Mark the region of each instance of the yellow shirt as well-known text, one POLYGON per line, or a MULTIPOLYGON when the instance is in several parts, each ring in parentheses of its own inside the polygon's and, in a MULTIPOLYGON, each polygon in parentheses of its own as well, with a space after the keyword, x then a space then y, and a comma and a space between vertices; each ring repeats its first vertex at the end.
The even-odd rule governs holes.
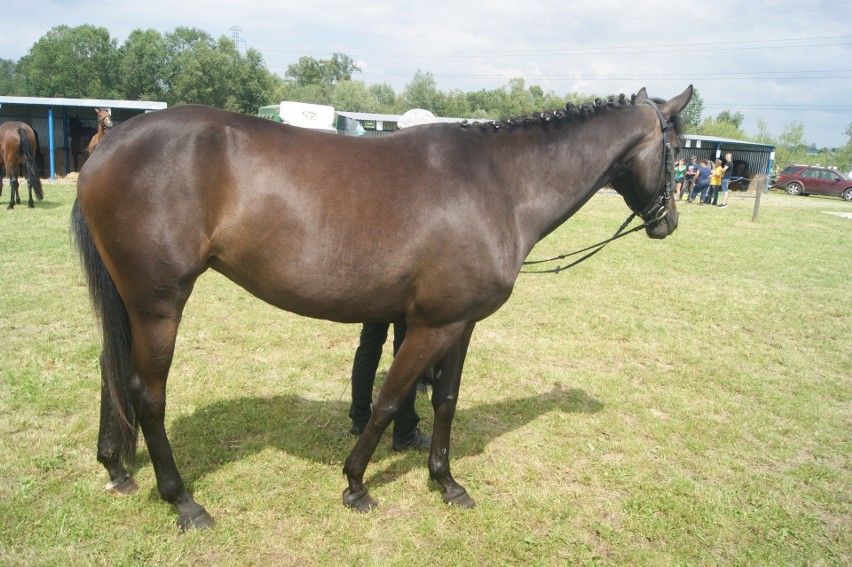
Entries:
POLYGON ((722 166, 716 166, 711 172, 710 181, 710 185, 721 185, 721 180, 723 172, 722 166))

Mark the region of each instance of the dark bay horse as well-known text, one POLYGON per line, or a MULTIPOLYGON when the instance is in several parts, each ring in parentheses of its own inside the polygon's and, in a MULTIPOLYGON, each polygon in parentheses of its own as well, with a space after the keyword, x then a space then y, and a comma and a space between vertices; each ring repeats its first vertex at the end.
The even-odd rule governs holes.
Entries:
POLYGON ((680 142, 675 118, 692 97, 692 86, 670 101, 650 100, 645 92, 526 117, 485 124, 437 124, 415 127, 381 138, 364 139, 330 135, 200 106, 180 106, 133 118, 114 129, 82 169, 71 224, 103 330, 101 422, 97 458, 108 470, 112 490, 130 494, 138 487, 125 468, 135 454, 136 424, 142 428, 162 498, 176 506, 180 528, 212 526, 213 519, 187 492, 172 455, 164 424, 167 381, 182 313, 197 278, 208 269, 216 270, 271 305, 306 316, 344 322, 406 322, 409 328, 374 404, 372 417, 343 466, 348 483, 343 504, 362 511, 377 505, 362 482, 366 467, 396 408, 426 369, 434 365, 440 371, 433 390, 434 427, 428 469, 447 503, 471 508, 475 503, 449 471, 450 436, 464 359, 475 324, 506 303, 525 258, 536 243, 570 217, 602 186, 609 183, 645 222, 648 236, 662 239, 676 229, 678 216, 671 194, 671 164, 680 142))
MULTIPOLYGON (((43 191, 36 164, 35 157, 38 146, 37 136, 30 126, 22 122, 5 122, 0 125, 0 155, 5 171, 10 180, 11 192, 8 209, 13 209, 15 204, 20 204, 19 185, 18 177, 22 174, 21 166, 26 165, 26 175, 29 194, 28 207, 34 208, 33 192, 38 200, 43 200, 43 191)), ((0 195, 2 195, 2 177, 0 177, 0 195)))

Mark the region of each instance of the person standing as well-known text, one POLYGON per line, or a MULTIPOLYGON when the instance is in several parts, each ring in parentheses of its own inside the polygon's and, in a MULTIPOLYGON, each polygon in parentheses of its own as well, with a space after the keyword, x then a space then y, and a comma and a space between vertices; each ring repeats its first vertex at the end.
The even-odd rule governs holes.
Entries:
POLYGON ((705 204, 717 205, 719 192, 721 187, 723 170, 721 159, 716 159, 714 165, 711 169, 710 181, 707 195, 704 201, 705 204))
POLYGON ((722 181, 721 179, 722 202, 717 206, 720 208, 725 208, 728 206, 729 186, 732 178, 733 166, 733 158, 731 153, 726 153, 725 158, 726 163, 723 168, 722 181))
POLYGON ((684 159, 681 159, 677 161, 674 169, 675 187, 674 195, 675 201, 679 201, 681 197, 681 190, 683 185, 685 174, 687 168, 684 159))
MULTIPOLYGON (((351 392, 352 398, 349 414, 352 424, 349 431, 354 435, 361 435, 372 415, 372 396, 375 378, 382 352, 383 346, 387 339, 390 323, 365 323, 362 328, 353 363, 351 378, 351 392)), ((393 419, 392 449, 396 451, 415 450, 429 450, 432 439, 417 428, 420 418, 415 409, 417 390, 414 386, 402 402, 393 419)), ((396 354, 404 339, 406 331, 406 324, 396 323, 394 327, 393 353, 396 354)))
POLYGON ((695 180, 694 185, 690 193, 687 203, 693 203, 697 196, 699 199, 699 205, 703 205, 706 198, 709 185, 711 170, 708 164, 707 160, 701 160, 695 176, 695 180))
POLYGON ((685 194, 688 198, 695 184, 695 180, 698 170, 697 156, 693 155, 690 158, 689 162, 686 166, 686 170, 684 176, 684 180, 680 197, 681 200, 685 194))

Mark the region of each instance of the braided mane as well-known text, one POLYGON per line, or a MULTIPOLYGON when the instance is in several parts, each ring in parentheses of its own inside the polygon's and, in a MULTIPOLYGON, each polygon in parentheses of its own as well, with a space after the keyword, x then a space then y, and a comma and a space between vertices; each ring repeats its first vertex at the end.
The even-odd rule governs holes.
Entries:
POLYGON ((518 127, 527 128, 539 125, 543 126, 566 123, 587 118, 603 111, 625 106, 635 105, 637 97, 636 93, 628 99, 623 93, 617 96, 610 96, 605 99, 597 98, 593 101, 579 105, 569 102, 561 109, 551 110, 519 117, 514 117, 498 120, 481 122, 464 120, 459 124, 463 128, 467 128, 478 125, 483 131, 489 130, 498 131, 502 129, 511 131, 518 127))

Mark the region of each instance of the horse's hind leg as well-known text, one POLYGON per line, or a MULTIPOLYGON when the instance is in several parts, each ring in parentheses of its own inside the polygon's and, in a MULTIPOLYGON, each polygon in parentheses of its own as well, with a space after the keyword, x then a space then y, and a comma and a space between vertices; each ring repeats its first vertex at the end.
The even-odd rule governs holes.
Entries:
POLYGON ((453 477, 450 471, 449 458, 450 434, 458 397, 462 370, 472 332, 475 324, 470 323, 456 343, 438 364, 440 375, 433 385, 432 403, 435 417, 429 463, 430 478, 439 484, 442 490, 442 498, 445 503, 467 508, 475 507, 475 503, 465 490, 453 477))
POLYGON ((33 189, 28 180, 27 184, 28 190, 28 207, 31 208, 35 208, 35 206, 33 196, 33 189))
POLYGON ((19 186, 19 182, 16 175, 10 178, 10 201, 7 209, 13 209, 15 204, 20 204, 20 199, 18 191, 19 186))
POLYGON ((179 515, 177 522, 181 529, 211 527, 215 522, 203 507, 195 502, 187 492, 174 460, 164 424, 166 401, 166 383, 173 355, 180 314, 179 310, 167 316, 143 315, 131 316, 132 350, 136 373, 130 380, 131 394, 139 423, 144 435, 156 476, 159 492, 162 498, 176 507, 179 515))

